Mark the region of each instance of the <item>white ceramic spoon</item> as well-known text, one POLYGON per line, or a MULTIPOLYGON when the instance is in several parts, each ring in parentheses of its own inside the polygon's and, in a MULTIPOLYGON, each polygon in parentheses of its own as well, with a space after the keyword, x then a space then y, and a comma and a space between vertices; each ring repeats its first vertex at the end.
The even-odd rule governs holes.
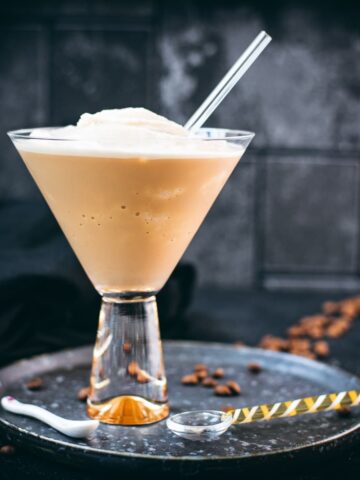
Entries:
POLYGON ((99 426, 99 422, 96 420, 69 420, 56 415, 39 406, 23 403, 10 396, 6 396, 1 399, 1 404, 4 409, 12 413, 28 416, 39 420, 65 435, 76 438, 81 438, 86 437, 94 431, 99 426))

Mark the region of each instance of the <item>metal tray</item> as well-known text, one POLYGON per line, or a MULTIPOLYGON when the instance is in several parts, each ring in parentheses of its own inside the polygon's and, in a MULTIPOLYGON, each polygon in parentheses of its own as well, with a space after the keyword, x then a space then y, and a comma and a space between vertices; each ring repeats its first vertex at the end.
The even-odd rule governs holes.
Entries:
MULTIPOLYGON (((343 445, 347 448, 359 439, 360 412, 357 408, 349 418, 341 418, 334 412, 257 423, 233 427, 217 441, 208 443, 199 443, 184 440, 173 435, 166 427, 165 422, 143 427, 128 427, 101 425, 92 438, 85 440, 71 439, 32 419, 16 415, 0 410, 0 428, 9 441, 23 446, 37 454, 52 458, 56 461, 93 469, 137 470, 143 469, 149 472, 190 474, 221 471, 237 468, 247 469, 266 468, 276 465, 278 470, 285 460, 290 458, 293 468, 305 462, 318 461, 327 456, 340 452, 343 445)), ((235 347, 230 345, 198 342, 168 342, 164 344, 171 407, 173 413, 193 409, 219 409, 225 405, 243 406, 348 389, 360 389, 360 380, 342 370, 296 356, 257 349, 235 347), (242 396, 222 398, 214 396, 209 388, 182 386, 180 380, 181 376, 192 371, 194 363, 205 362, 210 368, 223 367, 227 378, 237 380, 242 388, 242 396), (248 362, 262 363, 263 371, 256 376, 246 369, 248 362)), ((18 362, 0 371, 0 395, 9 394, 20 400, 43 406, 58 414, 75 419, 86 418, 85 407, 76 397, 78 389, 88 384, 92 347, 84 347, 76 349, 40 356, 18 362), (26 381, 35 376, 41 376, 44 380, 44 388, 38 391, 29 391, 25 386, 26 381)))

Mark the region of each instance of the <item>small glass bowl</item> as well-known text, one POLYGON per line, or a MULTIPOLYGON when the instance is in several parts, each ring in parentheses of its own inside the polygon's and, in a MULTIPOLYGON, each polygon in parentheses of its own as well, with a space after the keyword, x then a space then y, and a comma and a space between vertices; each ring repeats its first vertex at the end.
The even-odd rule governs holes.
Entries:
POLYGON ((210 441, 215 440, 228 430, 232 423, 233 418, 231 414, 227 414, 221 411, 211 410, 200 410, 198 411, 189 411, 180 413, 172 416, 167 419, 167 427, 174 433, 179 436, 189 440, 202 441, 210 441))

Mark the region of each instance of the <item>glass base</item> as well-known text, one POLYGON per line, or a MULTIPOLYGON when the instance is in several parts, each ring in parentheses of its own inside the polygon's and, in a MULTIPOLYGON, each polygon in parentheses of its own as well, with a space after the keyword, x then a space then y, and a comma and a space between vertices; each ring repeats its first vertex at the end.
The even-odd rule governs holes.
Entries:
POLYGON ((135 425, 142 425, 154 423, 164 419, 169 415, 169 408, 168 404, 157 404, 140 397, 134 396, 120 396, 98 404, 95 404, 90 401, 88 402, 87 411, 88 415, 92 418, 108 424, 135 425))
POLYGON ((154 296, 138 296, 131 298, 125 298, 120 295, 103 295, 96 342, 94 350, 87 412, 90 417, 105 423, 124 425, 144 425, 159 421, 167 417, 169 413, 169 408, 167 402, 167 385, 163 362, 161 341, 159 332, 156 300, 154 296))

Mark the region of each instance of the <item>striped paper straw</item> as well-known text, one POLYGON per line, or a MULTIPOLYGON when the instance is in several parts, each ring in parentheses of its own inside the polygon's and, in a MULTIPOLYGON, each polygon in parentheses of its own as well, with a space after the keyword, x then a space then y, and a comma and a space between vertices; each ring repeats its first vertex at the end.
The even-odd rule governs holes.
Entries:
POLYGON ((351 407, 360 405, 360 390, 353 390, 337 393, 333 393, 280 402, 272 404, 266 404, 249 407, 245 407, 228 411, 226 415, 233 415, 233 424, 239 424, 288 417, 305 414, 315 413, 323 411, 338 410, 344 407, 351 407))

